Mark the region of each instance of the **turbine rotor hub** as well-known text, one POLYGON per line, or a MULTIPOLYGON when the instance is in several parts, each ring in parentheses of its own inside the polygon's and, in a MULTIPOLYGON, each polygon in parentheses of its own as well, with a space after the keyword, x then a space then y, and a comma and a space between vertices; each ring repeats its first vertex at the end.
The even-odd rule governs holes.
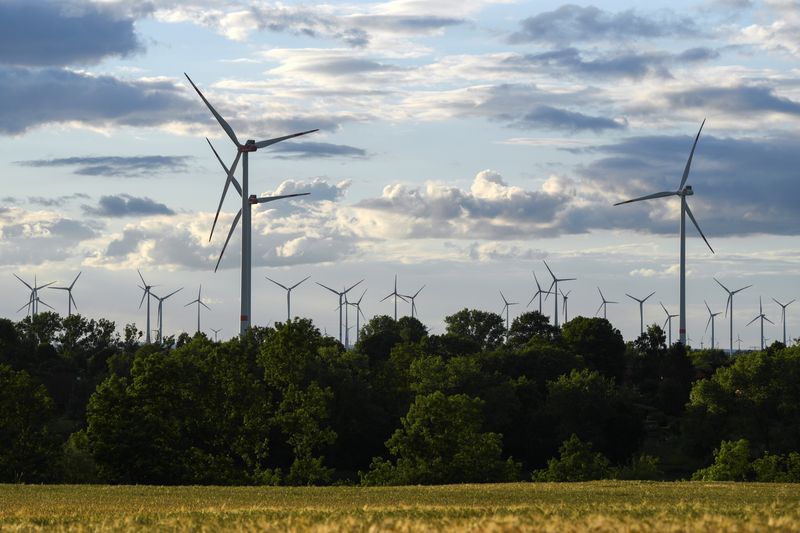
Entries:
POLYGON ((686 185, 682 191, 680 193, 681 196, 689 196, 694 194, 693 189, 691 185, 686 185))

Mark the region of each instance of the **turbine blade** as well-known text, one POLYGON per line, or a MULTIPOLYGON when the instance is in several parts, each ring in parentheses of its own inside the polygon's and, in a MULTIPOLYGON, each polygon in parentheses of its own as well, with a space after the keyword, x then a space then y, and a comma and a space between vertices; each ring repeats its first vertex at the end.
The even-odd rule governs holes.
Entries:
POLYGON ((271 145, 281 142, 285 140, 319 131, 318 129, 313 129, 280 137, 267 140, 260 141, 255 143, 256 149, 264 148, 271 145))
POLYGON ((188 74, 184 73, 187 79, 214 116, 220 125, 237 147, 241 146, 232 128, 218 112, 214 108, 191 79, 188 74))
POLYGON ((654 291, 647 296, 647 297, 642 300, 643 303, 645 301, 655 294, 656 291, 654 291))
POLYGON ((685 205, 686 211, 694 225, 709 248, 713 253, 715 253, 713 249, 708 242, 705 236, 699 226, 687 202, 685 205))
POLYGON ((143 303, 145 298, 148 294, 149 293, 145 288, 144 291, 138 307, 138 309, 141 309, 143 303))
POLYGON ((27 307, 29 308, 32 302, 30 300, 20 308, 16 311, 19 312, 27 307))
POLYGON ((760 318, 761 318, 761 315, 754 317, 750 322, 749 322, 745 325, 748 326, 760 318))
POLYGON ((725 315, 726 318, 728 314, 728 309, 732 304, 732 294, 729 294, 726 302, 725 315))
POLYGON ((69 288, 70 289, 72 289, 80 276, 81 276, 82 272, 81 270, 79 273, 70 285, 69 288))
POLYGON ((538 290, 541 291, 541 287, 538 281, 538 279, 535 273, 535 272, 532 271, 538 290))
POLYGON ((302 280, 294 285, 290 287, 290 290, 295 288, 301 284, 305 281, 309 279, 312 276, 308 276, 302 280))
POLYGON ((70 291, 69 296, 69 298, 72 303, 72 305, 75 307, 76 311, 78 307, 76 302, 70 291))
POLYGON ((282 284, 266 276, 265 277, 266 279, 277 285, 286 290, 289 290, 289 288, 288 288, 282 284))
POLYGON ((51 306, 47 304, 47 303, 40 299, 36 300, 41 304, 51 309, 56 310, 51 306))
POLYGON ((364 281, 364 278, 348 288, 344 291, 344 294, 346 294, 351 290, 357 286, 364 281))
POLYGON ((661 306, 665 313, 666 314, 669 316, 669 314, 667 310, 663 304, 662 302, 659 302, 661 306))
POLYGON ((137 273, 139 274, 141 280, 142 280, 144 287, 147 287, 147 284, 144 279, 139 269, 137 269, 137 273))
POLYGON ((338 296, 341 294, 337 291, 318 282, 316 282, 318 285, 330 291, 338 296))
POLYGON ((31 290, 34 290, 33 287, 26 282, 16 274, 12 274, 27 287, 31 290))
POLYGON ((770 320, 770 319, 765 316, 762 318, 768 322, 774 325, 774 322, 770 320))
POLYGON ((242 152, 238 152, 230 171, 229 170, 223 190, 214 219, 209 237, 209 242, 211 241, 221 208, 225 199, 227 192, 230 183, 234 183, 241 197, 242 191, 238 184, 232 176, 236 169, 242 152))
POLYGON ((378 301, 381 302, 382 302, 391 297, 395 294, 394 293, 390 293, 390 294, 378 301))
POLYGON ((665 191, 644 196, 624 201, 613 204, 614 206, 646 200, 677 195, 677 192, 669 192, 665 191))
POLYGON ((258 204, 271 202, 282 199, 303 196, 309 195, 311 193, 294 193, 296 194, 281 195, 277 196, 265 197, 257 197, 254 203, 258 204))
POLYGON ((601 303, 596 312, 595 315, 596 317, 599 313, 599 312, 603 307, 604 303, 601 303))
MULTIPOLYGON (((547 265, 546 261, 543 260, 543 264, 544 263, 552 278, 555 280, 556 278, 549 266, 550 265, 547 265)), ((551 286, 552 288, 552 285, 551 286)))
POLYGON ((731 291, 720 282, 714 276, 714 281, 718 283, 724 290, 730 294, 731 291))
POLYGON ((216 272, 223 256, 226 248, 237 225, 240 219, 242 214, 241 208, 237 213, 231 226, 227 237, 221 251, 217 262, 215 266, 214 272, 216 272))
MULTIPOLYGON (((211 142, 208 138, 206 138, 207 142, 211 148, 218 161, 221 165, 225 172, 227 176, 227 180, 234 185, 240 196, 242 195, 242 191, 241 187, 238 182, 235 178, 234 174, 236 169, 241 152, 237 152, 237 155, 231 168, 229 169, 222 160, 211 142)), ((226 185, 227 188, 227 182, 226 185)))
POLYGON ((414 295, 413 297, 415 298, 425 287, 427 285, 423 285, 414 295))
POLYGON ((688 159, 684 170, 681 182, 677 190, 682 190, 688 178, 693 157, 698 140, 706 119, 704 118, 703 122, 702 122, 695 139, 688 159))
POLYGON ((713 315, 710 315, 708 320, 706 326, 704 334, 707 333, 709 325, 710 325, 713 315))
POLYGON ((708 311, 711 316, 712 313, 711 311, 710 308, 705 300, 704 299, 704 303, 707 308, 708 311))
POLYGON ((535 294, 534 295, 531 299, 526 306, 528 308, 535 299, 538 294, 539 293, 535 294))
POLYGON ((747 286, 746 286, 732 292, 734 293, 734 294, 742 291, 753 286, 752 284, 747 286))
POLYGON ((201 301, 198 303, 207 309, 210 310, 212 309, 203 302, 201 301))
POLYGON ((182 287, 178 289, 169 294, 162 299, 164 300, 170 297, 183 289, 183 287, 182 287))

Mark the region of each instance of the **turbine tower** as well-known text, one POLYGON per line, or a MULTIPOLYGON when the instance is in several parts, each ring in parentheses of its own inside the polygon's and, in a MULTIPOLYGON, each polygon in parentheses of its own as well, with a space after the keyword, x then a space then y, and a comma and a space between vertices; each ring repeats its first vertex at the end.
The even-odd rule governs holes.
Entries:
POLYGON ((668 340, 669 346, 672 346, 672 340, 671 333, 672 329, 671 322, 672 318, 679 316, 675 314, 670 314, 665 307, 662 302, 659 302, 667 317, 664 324, 665 327, 668 326, 668 340))
POLYGON ((535 281, 537 287, 537 291, 534 294, 531 299, 528 303, 526 307, 529 307, 534 300, 538 295, 539 301, 539 313, 543 315, 542 306, 542 295, 545 294, 550 295, 549 291, 544 291, 541 286, 535 273, 532 271, 535 281))
POLYGON ((68 316, 71 316, 72 309, 73 303, 77 310, 77 304, 76 304, 71 292, 76 282, 82 273, 82 270, 69 286, 61 287, 48 287, 51 289, 59 290, 63 290, 67 291, 68 295, 68 316))
POLYGON ((286 286, 270 278, 265 276, 265 278, 273 283, 278 286, 286 290, 287 296, 287 322, 291 321, 291 291, 302 283, 310 278, 310 276, 308 276, 299 282, 289 287, 286 286))
POLYGON ((571 292, 571 290, 565 293, 561 289, 561 293, 563 300, 563 301, 564 323, 568 322, 568 299, 569 295, 571 292))
POLYGON ((503 310, 501 311, 501 315, 504 311, 506 315, 506 341, 508 341, 509 333, 510 329, 509 310, 510 306, 519 304, 516 302, 509 302, 505 297, 501 291, 499 291, 504 304, 503 310))
POLYGON ((395 275, 394 284, 394 288, 393 292, 384 297, 384 298, 379 301, 382 302, 389 298, 394 296, 394 320, 397 321, 397 301, 398 297, 404 301, 408 302, 407 301, 405 296, 401 295, 397 292, 397 275, 395 275))
POLYGON ((709 319, 706 326, 706 333, 710 323, 711 327, 711 348, 715 349, 716 345, 715 344, 715 317, 723 313, 721 312, 713 313, 707 303, 704 301, 708 311, 709 315, 709 319))
POLYGON ((193 304, 197 303, 197 333, 200 333, 201 329, 200 322, 200 316, 201 306, 207 308, 205 309, 212 310, 202 301, 201 296, 202 285, 200 285, 198 292, 198 298, 184 305, 186 307, 193 304))
POLYGON ((161 342, 163 341, 163 302, 181 290, 182 290, 182 287, 163 297, 159 297, 153 293, 152 296, 158 300, 157 312, 158 334, 158 341, 161 342))
POLYGON ((786 347, 786 337, 787 339, 786 330, 786 308, 794 302, 796 301, 793 299, 787 303, 783 304, 776 299, 772 298, 782 309, 781 316, 782 321, 783 337, 783 343, 786 347))
MULTIPOLYGON (((215 268, 216 272, 226 247, 240 219, 242 220, 241 286, 240 335, 244 335, 251 323, 251 271, 252 267, 251 210, 254 205, 306 194, 294 194, 259 198, 249 193, 248 157, 250 153, 282 141, 317 131, 315 129, 261 141, 247 140, 244 144, 240 143, 232 128, 214 108, 201 92, 188 75, 184 73, 187 79, 225 132, 237 148, 237 154, 227 176, 222 195, 215 219, 215 224, 228 187, 232 182, 241 196, 241 208, 235 217, 215 268), (237 165, 242 158, 242 181, 240 186, 234 177, 237 165)), ((213 235, 213 225, 209 241, 213 235)))
POLYGON ((700 228, 685 198, 694 194, 691 185, 686 185, 689 174, 694 152, 705 121, 704 119, 695 139, 680 182, 677 191, 669 191, 656 193, 614 204, 615 206, 628 203, 651 199, 673 196, 678 196, 681 200, 680 233, 680 311, 679 330, 680 342, 686 346, 686 317, 685 254, 685 218, 687 214, 712 253, 714 252, 700 228))
POLYGON ((29 299, 27 304, 23 305, 17 312, 18 312, 27 307, 28 311, 27 312, 31 319, 32 320, 38 312, 38 304, 40 303, 53 310, 53 308, 40 299, 39 296, 38 291, 51 285, 56 282, 50 282, 43 285, 39 285, 36 276, 34 278, 34 284, 30 285, 17 275, 13 274, 17 279, 30 289, 29 299))
POLYGON ((411 316, 413 319, 416 315, 416 310, 415 299, 418 295, 425 287, 425 285, 424 285, 413 295, 401 295, 405 298, 411 301, 411 316))
POLYGON ((767 318, 763 312, 761 297, 759 299, 759 314, 750 321, 746 326, 748 326, 757 320, 760 320, 760 332, 761 346, 761 350, 764 350, 765 343, 764 330, 764 321, 769 322, 774 325, 774 322, 767 318))
POLYGON ((138 287, 143 290, 142 299, 140 300, 139 309, 141 309, 143 301, 147 298, 147 303, 146 310, 147 314, 146 321, 146 338, 145 342, 149 344, 151 343, 150 312, 150 297, 152 294, 151 289, 157 286, 153 285, 148 285, 145 281, 140 271, 137 268, 137 272, 139 275, 143 285, 138 287))
POLYGON ((626 293, 626 296, 638 302, 640 311, 640 337, 643 333, 643 305, 645 301, 655 294, 655 290, 646 297, 642 299, 637 298, 631 295, 626 293))
POLYGON ((362 294, 360 298, 355 302, 348 302, 347 304, 351 306, 356 308, 356 342, 357 344, 360 334, 360 317, 364 317, 366 321, 366 317, 361 309, 361 302, 367 290, 366 288, 362 294))
POLYGON ((733 355, 733 299, 734 295, 752 286, 753 285, 749 285, 733 291, 730 290, 719 281, 715 278, 713 278, 726 292, 728 296, 726 303, 726 307, 725 312, 727 317, 730 312, 730 350, 729 355, 733 355))
POLYGON ((553 272, 544 260, 543 261, 553 280, 550 287, 548 288, 547 295, 545 299, 551 294, 555 295, 554 299, 555 303, 554 312, 554 323, 555 327, 558 327, 558 304, 557 306, 559 289, 558 288, 558 282, 572 281, 578 278, 556 278, 553 272))
POLYGON ((214 333, 215 336, 214 341, 217 342, 218 338, 218 334, 222 329, 223 328, 218 329, 210 328, 214 333))
POLYGON ((340 292, 333 289, 318 282, 315 282, 319 285, 335 294, 339 297, 339 304, 338 308, 339 314, 339 340, 341 344, 343 340, 342 319, 342 311, 343 297, 351 290, 365 280, 363 279, 346 289, 340 292))
POLYGON ((619 302, 613 301, 609 301, 605 299, 603 294, 599 287, 597 287, 600 295, 602 303, 601 304, 596 312, 596 315, 600 313, 598 312, 602 309, 604 313, 604 317, 603 318, 607 320, 607 304, 616 304, 619 302))

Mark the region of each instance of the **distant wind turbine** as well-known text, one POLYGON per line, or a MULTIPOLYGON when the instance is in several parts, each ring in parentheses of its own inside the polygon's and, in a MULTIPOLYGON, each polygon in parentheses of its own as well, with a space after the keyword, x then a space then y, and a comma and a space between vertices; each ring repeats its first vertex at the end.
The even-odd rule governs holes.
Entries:
POLYGON ((355 307, 356 311, 356 342, 357 344, 360 334, 360 317, 364 317, 366 321, 366 317, 361 309, 361 302, 367 290, 366 288, 362 293, 362 294, 357 301, 353 302, 348 302, 348 305, 355 307))
POLYGON ((302 280, 293 285, 288 287, 270 278, 265 276, 265 278, 274 284, 286 290, 287 296, 287 322, 291 321, 291 291, 304 282, 312 276, 308 276, 302 280))
POLYGON ((217 329, 213 328, 209 328, 214 332, 214 337, 215 343, 218 339, 218 334, 222 329, 223 328, 217 329))
POLYGON ((364 281, 363 279, 346 289, 340 292, 333 289, 318 282, 315 283, 324 288, 337 295, 339 299, 339 304, 338 308, 339 314, 339 340, 341 344, 343 341, 343 329, 342 319, 343 297, 351 290, 358 285, 364 281))
POLYGON ((187 79, 225 132, 237 148, 237 154, 231 167, 227 172, 227 176, 214 224, 211 231, 212 235, 220 209, 229 185, 232 183, 241 196, 241 207, 234 219, 214 270, 216 271, 218 267, 228 243, 240 219, 242 223, 241 285, 240 335, 243 336, 251 324, 251 293, 252 243, 251 210, 254 205, 292 197, 301 196, 308 193, 284 195, 260 198, 249 194, 248 158, 250 153, 288 139, 319 131, 315 129, 261 141, 247 140, 244 144, 240 143, 234 131, 226 121, 214 108, 186 73, 187 79), (240 157, 242 161, 242 181, 239 185, 234 176, 240 157))
POLYGON ((27 308, 27 314, 33 319, 38 312, 38 304, 40 303, 53 310, 53 308, 40 299, 38 291, 51 285, 56 282, 50 282, 43 285, 38 285, 37 277, 35 276, 33 285, 29 284, 16 274, 12 274, 30 290, 28 303, 22 306, 18 311, 27 308))
POLYGON ((560 290, 563 300, 564 323, 568 322, 568 302, 569 294, 571 294, 571 290, 566 292, 565 294, 563 290, 560 290))
POLYGON ((679 334, 681 343, 686 345, 686 312, 685 255, 685 218, 687 214, 712 253, 714 252, 700 228, 685 198, 694 194, 691 185, 686 185, 695 149, 705 121, 704 119, 695 139, 680 182, 677 191, 669 191, 656 193, 614 204, 619 205, 634 202, 665 197, 676 196, 680 197, 681 201, 680 232, 680 313, 679 334))
POLYGON ((425 287, 425 285, 423 285, 415 294, 411 295, 401 295, 403 296, 408 300, 410 300, 411 304, 411 317, 413 318, 416 316, 417 312, 415 301, 415 299, 419 294, 425 287))
POLYGON ((659 302, 667 317, 664 324, 664 328, 668 326, 668 345, 672 347, 672 339, 671 335, 672 329, 671 322, 672 318, 677 317, 677 314, 670 314, 662 302, 659 302))
POLYGON ((557 306, 559 292, 558 285, 559 282, 572 281, 578 278, 557 278, 547 263, 543 260, 544 263, 553 280, 550 287, 547 292, 546 298, 551 294, 553 294, 555 303, 554 312, 554 323, 555 327, 558 327, 558 304, 557 306))
POLYGON ((501 312, 505 312, 506 316, 506 340, 508 341, 509 334, 510 330, 509 310, 511 305, 518 305, 518 302, 511 302, 507 300, 501 291, 499 291, 504 304, 503 310, 501 312))
POLYGON ((764 350, 765 343, 764 330, 764 320, 774 325, 774 322, 767 318, 763 312, 761 297, 759 299, 759 314, 754 317, 746 326, 748 326, 757 320, 760 320, 760 332, 761 346, 761 350, 764 350))
POLYGON ((397 321, 397 301, 398 297, 404 301, 408 301, 405 297, 397 292, 397 275, 395 275, 394 282, 394 288, 393 292, 384 297, 380 302, 384 301, 391 297, 394 297, 394 320, 397 321))
POLYGON ((604 314, 603 318, 607 320, 607 304, 617 304, 617 301, 610 301, 606 300, 602 292, 599 287, 597 287, 600 295, 602 303, 601 303, 596 312, 596 316, 602 308, 604 314))
POLYGON ((783 344, 787 347, 786 323, 786 308, 794 302, 796 301, 793 299, 787 303, 783 304, 776 299, 772 298, 781 308, 781 315, 783 334, 783 344))
POLYGON ((537 290, 534 294, 531 299, 528 303, 526 307, 529 307, 530 305, 538 295, 539 301, 539 313, 543 315, 542 306, 542 295, 547 294, 549 295, 549 291, 543 290, 541 286, 535 273, 536 272, 531 271, 535 279, 536 287, 537 285, 537 290))
POLYGON ((198 296, 196 300, 191 301, 183 306, 186 307, 193 304, 197 303, 197 333, 200 333, 201 329, 200 314, 201 310, 201 306, 207 308, 205 309, 211 310, 202 300, 201 295, 202 285, 200 285, 198 292, 198 296))
POLYGON ((707 308, 709 315, 709 319, 707 323, 705 331, 707 332, 709 325, 711 325, 711 348, 714 349, 716 348, 715 341, 715 317, 723 313, 721 312, 713 313, 710 308, 708 304, 704 301, 705 305, 707 308))
POLYGON ((643 305, 645 301, 655 294, 655 290, 646 297, 642 299, 637 298, 631 295, 626 293, 626 296, 638 302, 640 311, 640 336, 644 333, 643 322, 644 324, 643 317, 643 305))
POLYGON ((72 308, 73 304, 77 310, 77 304, 76 304, 71 292, 76 282, 82 273, 82 270, 74 279, 69 286, 62 287, 60 286, 58 287, 52 286, 48 288, 58 290, 63 290, 67 291, 68 295, 68 316, 71 316, 72 308))
POLYGON ((165 300, 166 300, 178 292, 182 290, 182 287, 163 297, 159 297, 153 293, 152 296, 158 300, 157 312, 158 332, 158 341, 163 343, 163 304, 165 300))
POLYGON ((151 315, 150 310, 150 298, 152 295, 151 289, 157 286, 153 285, 148 285, 145 281, 140 271, 137 268, 137 272, 139 275, 143 285, 139 287, 143 292, 142 299, 140 300, 139 309, 141 309, 143 303, 146 297, 147 301, 146 312, 147 313, 146 322, 146 338, 145 342, 150 345, 151 341, 151 336, 150 319, 151 315))
POLYGON ((743 342, 738 334, 737 335, 737 346, 738 344, 737 351, 740 352, 741 350, 741 343, 743 342))
POLYGON ((748 288, 752 287, 752 285, 749 285, 736 290, 731 291, 717 279, 713 278, 721 287, 725 290, 728 295, 725 312, 727 317, 730 313, 730 354, 733 354, 733 299, 734 295, 748 288))

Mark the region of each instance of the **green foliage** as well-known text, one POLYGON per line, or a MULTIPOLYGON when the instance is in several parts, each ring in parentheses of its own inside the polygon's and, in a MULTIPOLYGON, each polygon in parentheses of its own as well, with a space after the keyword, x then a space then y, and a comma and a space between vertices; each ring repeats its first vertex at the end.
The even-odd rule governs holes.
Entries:
POLYGON ((85 430, 81 430, 70 435, 66 443, 62 447, 61 467, 62 473, 62 481, 73 484, 84 483, 98 483, 102 481, 99 469, 91 453, 88 437, 85 430))
POLYGON ((550 324, 548 317, 537 311, 523 313, 513 320, 509 329, 509 337, 508 344, 514 347, 522 347, 535 337, 544 340, 550 341, 556 338, 559 332, 558 328, 550 324))
POLYGON ((603 454, 593 452, 591 442, 582 442, 577 435, 573 434, 559 447, 560 458, 553 458, 548 461, 546 469, 538 470, 533 473, 533 480, 539 482, 574 482, 595 480, 607 478, 610 474, 609 461, 603 454))
POLYGON ((705 481, 746 481, 751 477, 750 454, 750 443, 745 439, 740 439, 736 441, 722 441, 719 448, 714 450, 714 463, 708 467, 697 470, 692 476, 692 480, 705 481))
POLYGON ((502 455, 501 436, 494 433, 481 433, 483 400, 463 395, 448 396, 441 392, 418 396, 401 422, 401 426, 385 444, 396 460, 395 464, 375 458, 368 473, 362 475, 362 483, 366 485, 387 484, 434 484, 460 482, 479 482, 510 481, 518 476, 518 466, 511 459, 503 460, 502 455))
POLYGON ((499 347, 503 342, 505 335, 505 323, 499 314, 466 308, 444 319, 447 326, 447 334, 472 342, 480 350, 489 350, 499 347))
POLYGON ((622 480, 658 480, 663 478, 663 473, 659 466, 660 462, 659 458, 650 455, 642 454, 641 455, 632 457, 628 463, 614 470, 614 478, 622 480))
POLYGON ((785 456, 766 453, 760 458, 753 461, 752 466, 756 481, 763 482, 800 483, 800 453, 796 452, 792 452, 785 456))
POLYGON ((614 328, 608 320, 600 318, 588 318, 578 316, 563 325, 561 335, 564 342, 574 353, 582 357, 587 367, 591 370, 595 370, 606 376, 613 377, 620 381, 625 374, 625 344, 620 331, 614 328))

